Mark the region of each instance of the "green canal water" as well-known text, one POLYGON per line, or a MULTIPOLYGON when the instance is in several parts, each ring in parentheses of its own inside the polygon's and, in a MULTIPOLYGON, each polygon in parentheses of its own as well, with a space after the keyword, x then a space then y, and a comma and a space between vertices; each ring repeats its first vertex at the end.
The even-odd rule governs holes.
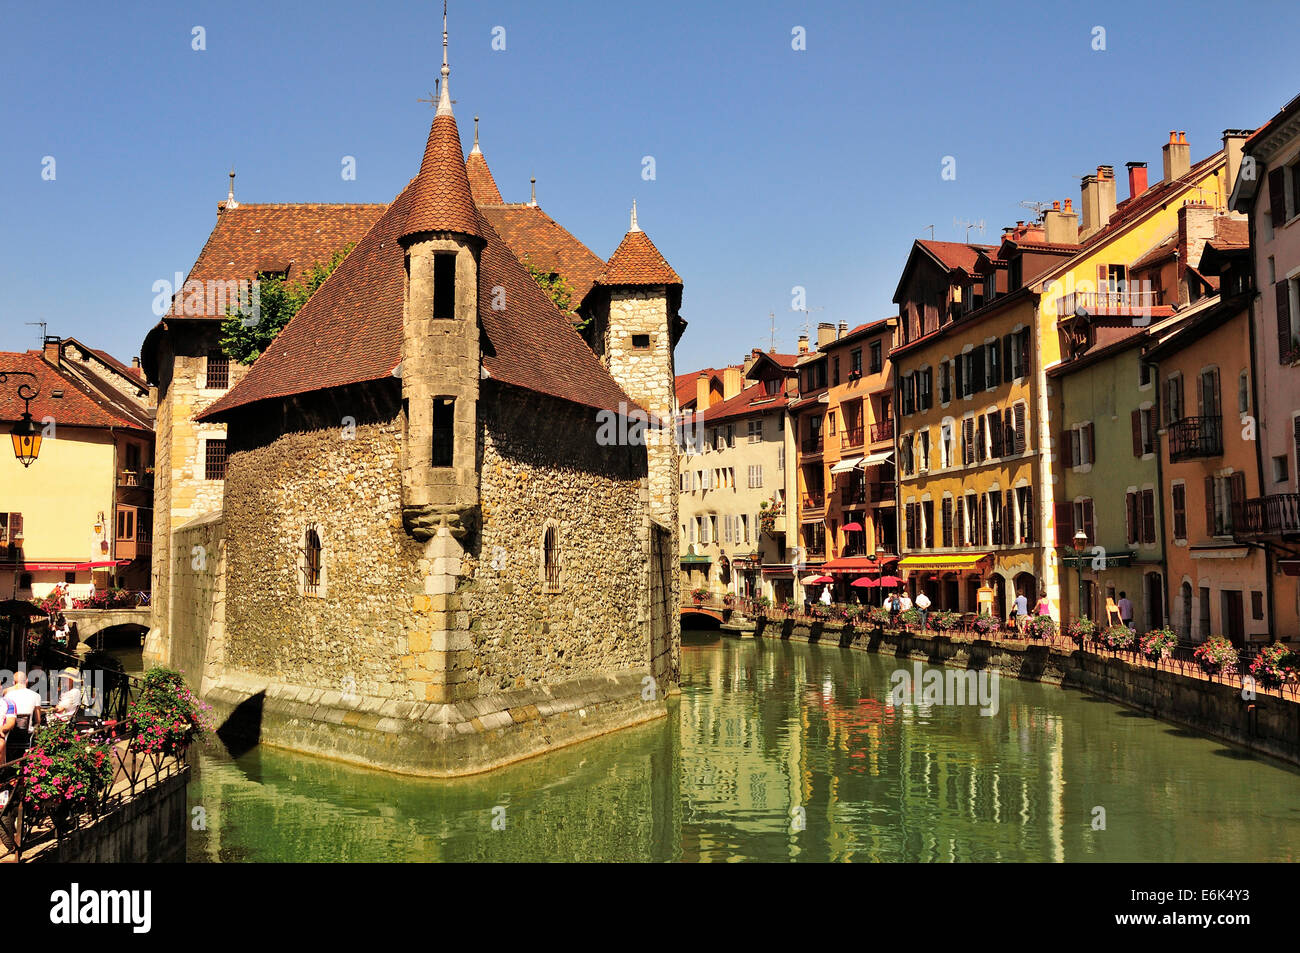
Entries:
POLYGON ((214 740, 200 750, 188 796, 207 829, 190 832, 190 862, 285 861, 1293 861, 1300 859, 1300 772, 1080 693, 1007 679, 1000 682, 998 714, 984 717, 974 705, 890 705, 891 674, 901 667, 895 659, 823 646, 688 635, 682 656, 683 691, 665 719, 562 750, 483 776, 452 781, 408 779, 263 747, 232 760, 214 740), (1105 809, 1105 830, 1093 829, 1096 808, 1105 809))

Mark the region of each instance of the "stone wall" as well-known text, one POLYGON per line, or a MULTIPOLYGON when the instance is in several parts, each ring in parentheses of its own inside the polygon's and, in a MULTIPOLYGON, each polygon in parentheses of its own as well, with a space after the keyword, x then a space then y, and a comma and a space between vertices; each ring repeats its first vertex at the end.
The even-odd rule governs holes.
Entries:
POLYGON ((149 787, 114 810, 102 816, 92 824, 42 848, 29 859, 38 863, 184 863, 190 818, 187 804, 188 766, 183 766, 177 774, 149 787))
POLYGON ((168 665, 182 672, 190 686, 199 691, 219 673, 224 659, 226 553, 224 521, 220 512, 193 520, 171 533, 171 615, 168 621, 169 643, 168 665))

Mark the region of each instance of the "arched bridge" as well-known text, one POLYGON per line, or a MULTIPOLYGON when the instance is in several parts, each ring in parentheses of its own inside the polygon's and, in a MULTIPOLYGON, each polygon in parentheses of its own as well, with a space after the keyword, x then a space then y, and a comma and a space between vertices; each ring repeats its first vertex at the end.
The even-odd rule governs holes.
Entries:
POLYGON ((102 631, 120 626, 134 626, 147 631, 151 623, 151 610, 148 606, 131 609, 82 609, 64 610, 62 614, 70 622, 76 622, 80 639, 85 642, 92 636, 102 631))

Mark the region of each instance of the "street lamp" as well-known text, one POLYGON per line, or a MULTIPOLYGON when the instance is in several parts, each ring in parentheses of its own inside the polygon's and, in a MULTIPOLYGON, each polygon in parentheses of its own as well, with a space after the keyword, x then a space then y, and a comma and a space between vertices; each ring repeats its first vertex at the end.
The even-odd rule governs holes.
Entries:
MULTIPOLYGON (((25 408, 21 418, 10 430, 15 456, 25 468, 30 466, 38 457, 42 439, 41 429, 35 423, 30 412, 30 402, 39 395, 39 386, 22 382, 16 390, 20 399, 24 400, 25 408)), ((31 377, 33 381, 37 381, 36 375, 29 372, 15 371, 0 371, 0 384, 6 383, 9 376, 31 377)))
MULTIPOLYGON (((1082 566, 1083 555, 1087 546, 1088 538, 1081 528, 1074 535, 1072 541, 1076 557, 1076 571, 1078 578, 1079 590, 1077 618, 1088 618, 1084 608, 1085 599, 1082 566)), ((1079 639, 1081 649, 1083 642, 1083 634, 1081 627, 1079 639)))

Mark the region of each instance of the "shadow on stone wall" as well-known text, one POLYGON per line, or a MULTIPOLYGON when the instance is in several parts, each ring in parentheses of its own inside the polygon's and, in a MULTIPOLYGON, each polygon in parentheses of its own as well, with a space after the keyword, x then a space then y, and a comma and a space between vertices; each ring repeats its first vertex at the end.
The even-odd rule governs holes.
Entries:
POLYGON ((232 758, 239 758, 258 745, 260 739, 265 697, 264 691, 251 696, 239 704, 216 730, 216 734, 226 748, 232 758))

